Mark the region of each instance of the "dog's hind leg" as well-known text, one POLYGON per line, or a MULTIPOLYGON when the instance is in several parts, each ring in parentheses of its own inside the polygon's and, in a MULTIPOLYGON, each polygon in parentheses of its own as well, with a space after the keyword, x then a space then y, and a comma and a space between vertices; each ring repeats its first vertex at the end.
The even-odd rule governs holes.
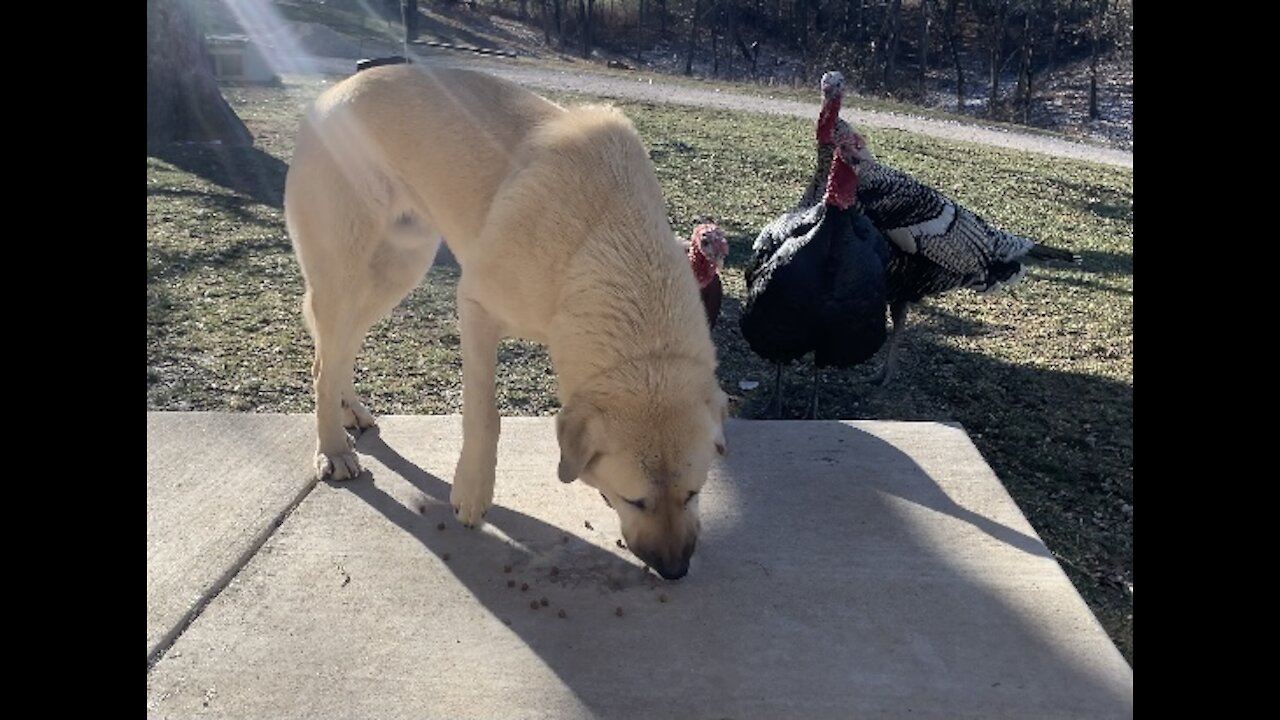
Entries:
POLYGON ((354 443, 344 428, 343 388, 351 384, 356 353, 362 338, 353 328, 357 324, 345 299, 330 291, 318 292, 316 287, 309 287, 304 298, 304 314, 316 345, 312 371, 316 403, 317 443, 315 465, 318 478, 332 477, 335 481, 355 477, 361 470, 353 448, 354 443))
POLYGON ((481 523, 492 502, 495 478, 497 444, 500 431, 500 418, 497 410, 495 393, 497 348, 502 332, 501 325, 477 302, 469 298, 466 291, 466 277, 464 273, 458 289, 457 302, 460 323, 463 367, 463 447, 455 472, 450 497, 450 501, 459 520, 467 527, 475 527, 481 523))
POLYGON ((348 257, 346 263, 325 263, 331 274, 321 278, 308 276, 308 289, 304 302, 304 312, 316 346, 313 376, 316 398, 318 445, 315 463, 318 476, 341 480, 356 476, 361 470, 351 439, 343 426, 370 427, 375 419, 354 391, 354 364, 365 335, 373 324, 386 315, 422 280, 440 241, 438 234, 407 216, 381 230, 381 236, 376 242, 367 244, 356 239, 349 248, 373 247, 366 257, 348 257))

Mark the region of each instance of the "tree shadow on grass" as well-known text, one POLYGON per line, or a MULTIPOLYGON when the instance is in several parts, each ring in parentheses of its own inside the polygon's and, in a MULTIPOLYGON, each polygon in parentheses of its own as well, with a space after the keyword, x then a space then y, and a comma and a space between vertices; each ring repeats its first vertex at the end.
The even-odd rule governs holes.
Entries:
MULTIPOLYGON (((256 147, 241 147, 192 143, 148 146, 148 156, 160 159, 181 170, 233 191, 257 203, 278 209, 282 209, 285 178, 288 166, 285 162, 256 147)), ((174 191, 157 190, 161 193, 174 191)))

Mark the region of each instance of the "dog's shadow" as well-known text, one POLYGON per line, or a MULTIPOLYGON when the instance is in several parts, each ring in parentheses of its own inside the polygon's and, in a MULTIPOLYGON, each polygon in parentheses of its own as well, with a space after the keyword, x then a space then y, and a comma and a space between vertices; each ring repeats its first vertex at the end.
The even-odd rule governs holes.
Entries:
POLYGON ((354 494, 437 556, 477 603, 510 626, 510 630, 594 717, 631 717, 638 711, 665 716, 701 716, 711 703, 720 717, 773 717, 805 707, 807 716, 884 693, 876 678, 891 677, 913 684, 903 692, 937 694, 935 710, 953 706, 989 709, 1010 701, 1003 688, 1017 685, 1036 698, 1018 705, 1027 710, 1061 708, 1078 696, 1098 698, 1098 708, 1132 707, 1121 680, 1080 663, 1078 654, 1022 607, 1032 598, 1002 593, 965 555, 980 545, 1000 563, 1029 555, 1031 566, 1053 562, 1042 543, 1007 511, 976 511, 969 495, 953 497, 897 446, 868 432, 839 422, 754 422, 730 420, 726 428, 730 449, 704 494, 721 496, 703 509, 704 530, 688 578, 670 584, 643 570, 639 561, 584 540, 572 531, 496 504, 487 515, 488 530, 462 531, 447 500, 452 486, 399 453, 374 429, 363 434, 356 447, 413 487, 412 491, 393 478, 363 476, 332 487, 354 494), (983 541, 970 534, 958 556, 949 539, 966 526, 978 530, 983 541), (791 651, 823 659, 818 673, 812 660, 783 661, 791 651), (571 608, 569 625, 551 615, 563 606, 571 608), (528 607, 547 594, 555 600, 550 608, 528 607), (611 616, 614 605, 628 605, 625 621, 611 616), (657 597, 666 592, 672 604, 659 605, 657 597))
POLYGON ((375 484, 367 470, 353 481, 328 484, 351 492, 441 557, 451 551, 465 551, 465 558, 447 565, 457 579, 477 593, 490 586, 496 566, 510 567, 508 574, 514 579, 527 577, 534 573, 545 575, 552 565, 550 558, 566 557, 563 567, 556 565, 555 583, 566 586, 596 585, 605 590, 615 590, 658 582, 657 578, 642 567, 585 541, 573 534, 535 518, 498 505, 492 506, 485 517, 485 523, 510 539, 485 531, 465 531, 454 517, 449 500, 451 485, 407 459, 384 441, 378 427, 374 426, 360 436, 357 447, 413 486, 421 495, 407 505, 375 484), (442 524, 453 532, 441 532, 442 524))

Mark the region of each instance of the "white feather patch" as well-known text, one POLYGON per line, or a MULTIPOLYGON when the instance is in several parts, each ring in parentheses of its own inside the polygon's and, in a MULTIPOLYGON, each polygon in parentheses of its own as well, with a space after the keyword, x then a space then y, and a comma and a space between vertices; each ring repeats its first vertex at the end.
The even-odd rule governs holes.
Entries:
POLYGON ((908 228, 896 228, 890 230, 885 233, 891 241, 903 251, 909 254, 915 254, 918 250, 913 236, 908 228))
POLYGON ((933 219, 904 228, 914 237, 931 236, 940 236, 947 232, 955 218, 956 210, 954 204, 950 202, 946 202, 941 213, 933 219))

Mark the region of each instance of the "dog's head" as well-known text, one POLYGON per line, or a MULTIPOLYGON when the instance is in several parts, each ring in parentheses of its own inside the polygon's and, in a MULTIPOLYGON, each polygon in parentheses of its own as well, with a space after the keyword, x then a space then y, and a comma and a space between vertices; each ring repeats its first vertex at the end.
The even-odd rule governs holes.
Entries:
POLYGON ((557 431, 561 454, 558 477, 565 483, 578 479, 597 489, 618 515, 623 536, 632 552, 666 579, 677 579, 685 575, 699 535, 698 497, 715 456, 726 452, 722 425, 727 411, 727 397, 713 382, 703 387, 677 382, 644 397, 600 389, 578 393, 557 416, 557 431))

